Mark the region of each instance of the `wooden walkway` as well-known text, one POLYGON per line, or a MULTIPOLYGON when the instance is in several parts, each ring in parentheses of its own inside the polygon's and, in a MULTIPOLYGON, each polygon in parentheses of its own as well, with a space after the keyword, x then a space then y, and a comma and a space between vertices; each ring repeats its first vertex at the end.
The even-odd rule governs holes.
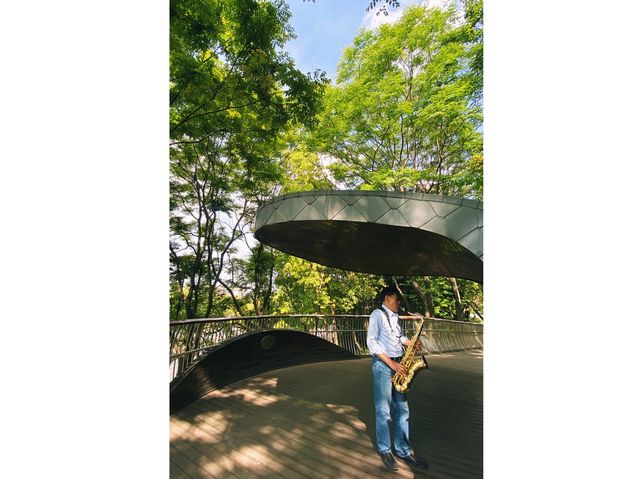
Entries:
POLYGON ((310 364, 273 371, 243 380, 211 393, 171 416, 170 472, 173 479, 226 478, 240 479, 263 478, 306 478, 419 477, 461 479, 482 477, 482 428, 482 350, 429 355, 430 372, 420 372, 409 393, 411 443, 417 455, 430 464, 427 472, 415 472, 402 463, 396 473, 386 471, 375 451, 375 423, 373 413, 370 359, 347 360, 310 364))

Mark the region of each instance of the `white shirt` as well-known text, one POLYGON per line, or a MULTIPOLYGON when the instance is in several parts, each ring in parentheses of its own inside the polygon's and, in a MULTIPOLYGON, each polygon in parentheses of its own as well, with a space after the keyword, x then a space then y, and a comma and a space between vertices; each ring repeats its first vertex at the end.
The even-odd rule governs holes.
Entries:
POLYGON ((391 358, 403 356, 403 349, 402 344, 409 339, 404 335, 398 320, 398 314, 393 312, 385 306, 383 304, 380 308, 373 311, 370 316, 367 334, 367 345, 371 354, 374 355, 384 353, 391 358), (380 309, 384 308, 389 316, 389 321, 380 309))

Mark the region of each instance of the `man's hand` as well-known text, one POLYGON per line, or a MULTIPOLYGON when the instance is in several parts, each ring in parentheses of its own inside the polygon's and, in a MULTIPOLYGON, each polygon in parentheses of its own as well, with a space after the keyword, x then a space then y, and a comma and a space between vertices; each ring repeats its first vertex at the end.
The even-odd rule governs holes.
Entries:
POLYGON ((403 377, 406 377, 408 372, 406 367, 402 364, 398 362, 392 361, 392 369, 403 377))

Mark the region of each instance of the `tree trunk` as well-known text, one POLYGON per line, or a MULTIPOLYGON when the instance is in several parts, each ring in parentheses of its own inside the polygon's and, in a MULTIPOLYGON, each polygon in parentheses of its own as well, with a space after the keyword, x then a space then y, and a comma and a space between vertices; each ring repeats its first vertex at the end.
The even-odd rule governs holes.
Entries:
POLYGON ((254 311, 256 315, 263 315, 261 302, 262 290, 261 279, 262 273, 261 269, 262 263, 262 259, 264 248, 264 244, 260 243, 256 252, 255 262, 254 267, 254 284, 253 297, 254 311))
MULTIPOLYGON (((176 306, 174 319, 178 319, 181 310, 183 305, 184 299, 183 290, 184 292, 184 279, 177 279, 179 290, 179 294, 176 306)), ((171 252, 171 256, 174 258, 176 270, 175 274, 177 278, 181 278, 180 260, 170 241, 169 247, 171 252)))
POLYGON ((175 310, 175 314, 174 319, 179 319, 179 315, 182 308, 184 299, 183 295, 184 287, 184 283, 185 282, 182 281, 178 282, 179 290, 179 294, 178 299, 175 310))
POLYGON ((226 289, 229 293, 233 302, 234 307, 239 316, 243 316, 242 310, 240 305, 232 290, 224 281, 218 279, 218 283, 226 289))
POLYGON ((270 310, 270 304, 271 298, 273 291, 273 285, 274 275, 275 261, 272 261, 270 265, 269 279, 269 283, 267 291, 265 296, 264 303, 264 308, 265 314, 269 314, 270 310))
POLYGON ((475 306, 472 302, 470 305, 471 308, 481 320, 483 320, 483 316, 475 306))
MULTIPOLYGON (((401 289, 399 285, 395 276, 392 277, 392 278, 394 285, 400 294, 404 302, 404 294, 401 289)), ((383 299, 385 298, 380 298, 383 299)))
POLYGON ((207 308, 204 317, 209 318, 213 307, 215 290, 215 282, 212 281, 213 257, 212 239, 213 235, 213 227, 216 216, 214 212, 213 216, 213 220, 211 220, 210 215, 206 212, 205 239, 205 246, 207 254, 206 264, 207 268, 207 281, 208 285, 207 302, 207 308))
POLYGON ((419 285, 416 280, 412 280, 412 285, 416 290, 421 300, 423 307, 424 313, 427 318, 431 317, 431 318, 435 317, 435 311, 433 303, 433 298, 430 289, 431 289, 431 285, 428 277, 425 277, 425 281, 427 288, 423 290, 419 285))
POLYGON ((452 277, 448 277, 449 281, 452 287, 455 304, 455 316, 456 320, 461 321, 465 321, 464 311, 462 306, 460 293, 459 290, 456 279, 452 277))

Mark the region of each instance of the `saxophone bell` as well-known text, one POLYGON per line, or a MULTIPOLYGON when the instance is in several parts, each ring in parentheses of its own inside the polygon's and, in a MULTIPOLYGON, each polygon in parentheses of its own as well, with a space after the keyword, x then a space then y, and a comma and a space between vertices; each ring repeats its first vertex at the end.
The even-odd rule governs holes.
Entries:
POLYGON ((419 359, 416 359, 411 366, 410 370, 414 372, 414 373, 420 370, 424 369, 429 370, 428 364, 426 358, 426 356, 420 356, 419 359))

